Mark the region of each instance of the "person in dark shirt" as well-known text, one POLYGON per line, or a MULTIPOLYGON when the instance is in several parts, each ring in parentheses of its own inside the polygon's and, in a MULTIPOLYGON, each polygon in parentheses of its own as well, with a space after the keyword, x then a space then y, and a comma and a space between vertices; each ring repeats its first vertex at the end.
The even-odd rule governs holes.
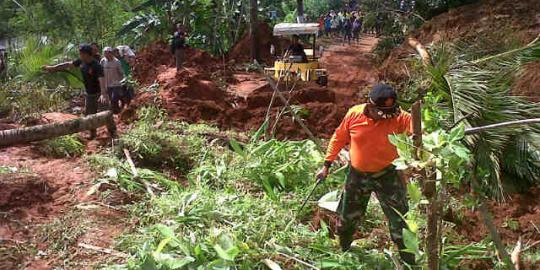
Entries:
MULTIPOLYGON (((76 67, 80 68, 83 77, 83 81, 86 92, 85 107, 85 115, 96 114, 98 110, 98 102, 108 104, 109 100, 105 85, 104 74, 103 69, 99 62, 95 58, 92 47, 89 45, 85 44, 80 46, 79 51, 79 58, 71 62, 67 62, 51 66, 44 66, 43 69, 48 72, 56 72, 76 67)), ((90 138, 92 139, 96 137, 96 130, 91 130, 91 134, 90 138)), ((109 133, 113 136, 115 136, 116 131, 109 127, 109 133)))
POLYGON ((180 25, 177 25, 177 30, 173 35, 173 37, 171 43, 171 53, 175 56, 176 66, 177 72, 179 72, 183 65, 185 58, 186 39, 186 35, 182 28, 184 28, 180 25))
POLYGON ((305 53, 303 45, 299 42, 299 36, 297 35, 293 35, 291 40, 292 42, 290 46, 288 48, 285 54, 285 59, 289 58, 290 56, 297 57, 301 57, 301 63, 307 63, 308 61, 306 53, 305 53))
POLYGON ((343 23, 343 35, 344 33, 343 42, 345 46, 345 43, 351 44, 352 36, 352 23, 350 19, 345 19, 343 23))

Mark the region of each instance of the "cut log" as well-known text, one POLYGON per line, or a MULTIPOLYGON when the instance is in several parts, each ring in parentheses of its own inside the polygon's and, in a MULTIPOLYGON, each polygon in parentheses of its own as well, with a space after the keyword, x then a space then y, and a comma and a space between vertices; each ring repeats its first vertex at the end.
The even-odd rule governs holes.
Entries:
POLYGON ((30 127, 13 129, 0 131, 0 147, 10 146, 18 144, 26 143, 48 139, 71 134, 83 131, 95 129, 102 126, 107 126, 109 132, 114 132, 116 129, 113 117, 113 113, 110 111, 106 111, 80 118, 69 120, 63 122, 34 126, 30 127))
POLYGON ((408 39, 408 45, 416 50, 416 51, 420 56, 425 67, 426 66, 432 64, 430 55, 426 49, 417 39, 411 37, 409 38, 408 39))

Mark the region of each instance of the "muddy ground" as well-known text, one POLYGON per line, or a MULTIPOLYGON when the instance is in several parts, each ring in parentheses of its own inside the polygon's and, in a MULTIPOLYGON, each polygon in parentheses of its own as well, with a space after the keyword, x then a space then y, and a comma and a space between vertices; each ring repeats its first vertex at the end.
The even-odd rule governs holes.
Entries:
MULTIPOLYGON (((216 125, 223 129, 235 129, 244 131, 255 130, 264 122, 273 93, 264 76, 256 72, 246 72, 243 66, 236 65, 236 59, 230 59, 226 62, 213 59, 208 55, 199 53, 195 50, 188 51, 188 60, 184 70, 177 74, 170 58, 162 57, 168 47, 163 43, 156 43, 140 53, 138 57, 138 65, 135 72, 137 79, 147 86, 156 83, 160 84, 159 93, 143 93, 133 107, 134 108, 143 104, 158 103, 166 110, 172 118, 189 122, 205 122, 216 125), (153 66, 147 63, 154 61, 153 66)), ((295 82, 281 83, 280 88, 293 105, 302 106, 302 116, 310 130, 318 137, 330 137, 348 109, 354 105, 364 101, 370 86, 378 80, 370 53, 377 41, 376 37, 366 36, 361 41, 350 46, 334 45, 326 49, 320 62, 329 72, 329 85, 325 88, 313 82, 295 82)), ((290 114, 285 114, 276 127, 276 137, 284 139, 300 139, 307 138, 307 134, 294 122, 290 114)), ((271 114, 272 120, 284 106, 279 100, 272 105, 271 114)), ((133 114, 129 109, 121 118, 129 120, 133 114)), ((232 56, 237 49, 233 48, 232 56)))
MULTIPOLYGON (((79 158, 53 159, 42 156, 32 145, 0 149, 0 168, 9 171, 0 173, 0 269, 16 269, 15 265, 22 265, 24 269, 51 269, 55 266, 63 266, 67 269, 88 269, 102 262, 122 260, 122 254, 107 254, 87 247, 114 248, 115 239, 132 226, 122 206, 124 201, 121 195, 104 198, 89 193, 96 177, 86 161, 79 158)), ((158 42, 139 52, 134 74, 145 88, 157 82, 159 91, 142 91, 134 104, 120 116, 119 125, 128 124, 135 118, 136 107, 154 103, 165 109, 171 118, 191 122, 206 122, 224 129, 234 129, 246 131, 257 129, 263 122, 273 93, 262 75, 246 69, 241 63, 246 60, 242 53, 250 42, 244 37, 237 47, 233 49, 228 59, 217 59, 202 51, 189 48, 185 69, 177 75, 167 44, 158 42)), ((318 137, 328 138, 350 106, 364 101, 370 86, 382 78, 402 78, 401 56, 411 53, 406 49, 393 53, 390 62, 386 62, 381 72, 375 66, 370 53, 378 39, 367 35, 357 44, 350 46, 332 45, 325 50, 321 62, 330 74, 328 88, 309 83, 300 83, 289 93, 291 85, 281 86, 293 104, 304 108, 302 115, 308 126, 318 137)), ((491 203, 492 214, 505 242, 512 245, 520 235, 526 241, 540 240, 540 189, 533 189, 527 194, 515 196, 504 204, 491 203)), ((472 24, 475 17, 464 9, 443 16, 423 28, 424 42, 430 42, 443 25, 453 26, 472 24)), ((461 222, 455 227, 468 241, 480 241, 488 235, 476 211, 465 211, 461 222)), ((277 125, 276 134, 278 138, 304 139, 306 135, 287 114, 277 125)), ((384 247, 389 240, 384 227, 361 233, 357 237, 375 239, 377 246, 384 247)), ((318 209, 312 222, 315 230, 323 219, 334 232, 338 220, 334 214, 318 209)), ((528 82, 535 81, 537 72, 523 73, 520 88, 535 94, 536 87, 528 82)), ((86 142, 88 152, 93 152, 109 143, 103 129, 97 141, 86 142)), ((500 4, 480 17, 504 19, 506 4, 500 4)), ((270 111, 273 120, 284 104, 276 102, 270 111)), ((273 42, 284 42, 266 38, 261 41, 266 48, 273 42)), ((14 128, 13 124, 1 124, 7 128, 14 128)))

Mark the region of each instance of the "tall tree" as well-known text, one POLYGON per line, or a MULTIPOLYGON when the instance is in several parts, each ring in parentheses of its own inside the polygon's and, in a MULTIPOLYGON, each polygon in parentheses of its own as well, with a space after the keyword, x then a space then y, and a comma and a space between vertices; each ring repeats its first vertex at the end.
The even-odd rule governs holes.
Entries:
POLYGON ((297 0, 297 19, 298 23, 303 23, 304 21, 304 5, 303 0, 297 0))
POLYGON ((257 29, 258 25, 258 20, 257 16, 258 10, 258 0, 250 0, 250 24, 251 46, 251 52, 252 60, 259 60, 259 54, 258 33, 257 29))

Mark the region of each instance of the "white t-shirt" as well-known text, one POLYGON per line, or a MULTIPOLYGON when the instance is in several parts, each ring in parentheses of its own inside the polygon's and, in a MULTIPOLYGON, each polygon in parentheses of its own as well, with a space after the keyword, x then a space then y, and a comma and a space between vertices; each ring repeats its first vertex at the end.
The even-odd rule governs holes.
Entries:
POLYGON ((120 61, 116 58, 111 59, 110 62, 107 58, 103 57, 100 62, 103 68, 105 81, 105 85, 107 88, 112 87, 116 87, 121 86, 121 82, 124 78, 124 75, 120 61))

